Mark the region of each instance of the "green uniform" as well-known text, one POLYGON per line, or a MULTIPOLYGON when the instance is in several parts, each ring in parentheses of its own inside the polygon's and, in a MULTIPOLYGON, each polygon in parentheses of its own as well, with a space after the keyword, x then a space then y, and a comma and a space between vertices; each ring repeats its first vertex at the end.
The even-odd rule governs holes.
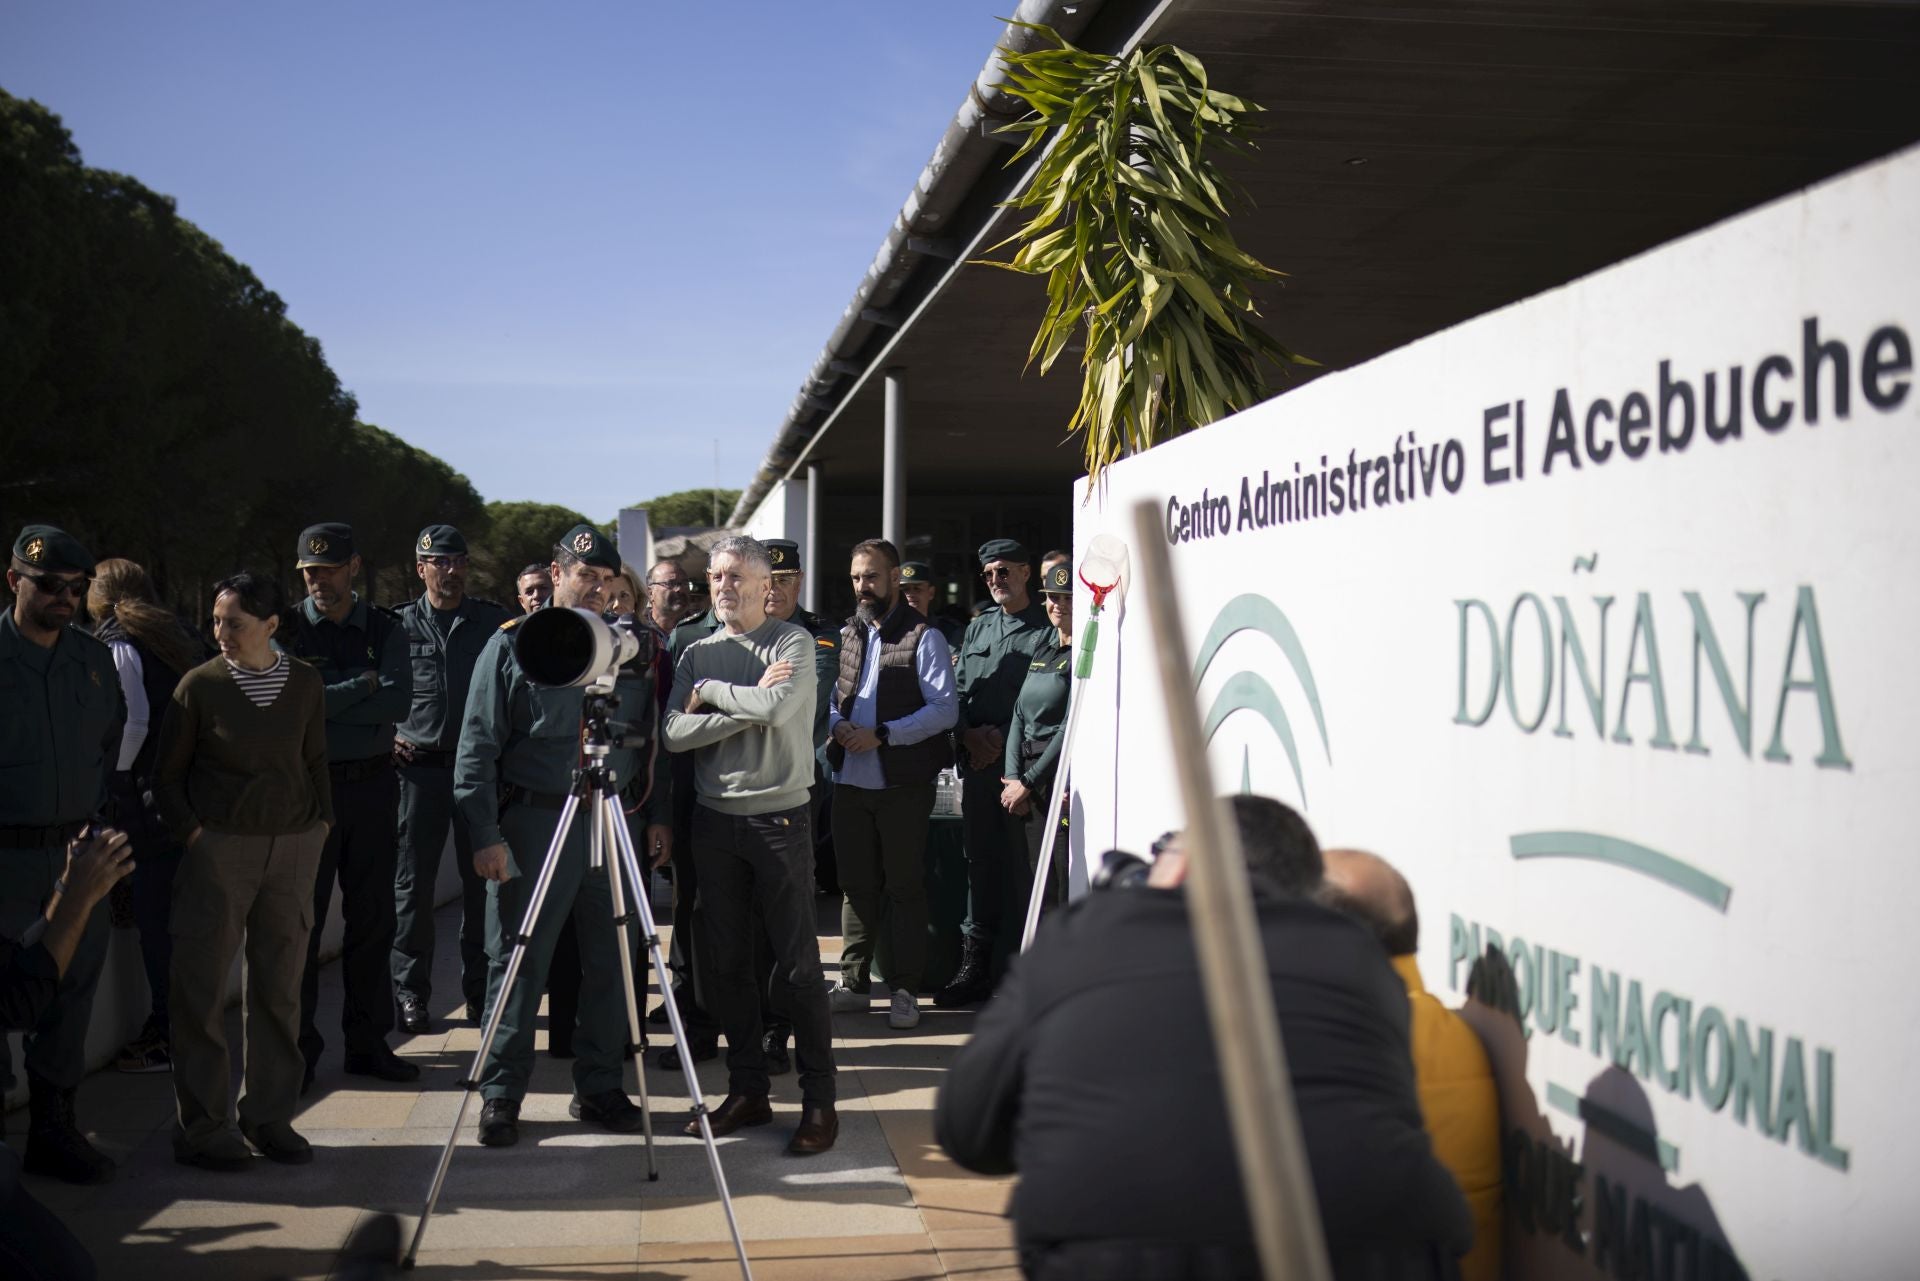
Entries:
MULTIPOLYGON (((108 777, 116 764, 125 707, 109 647, 75 626, 64 627, 52 648, 44 648, 21 635, 10 609, 0 619, 0 933, 16 939, 43 910, 65 865, 66 842, 105 808, 108 777)), ((29 1072, 62 1091, 76 1087, 84 1075, 85 1042, 95 991, 106 955, 108 913, 93 913, 52 1004, 26 1038, 25 1061, 29 1072)), ((10 1068, 0 1041, 0 1076, 10 1068)))
POLYGON ((460 948, 462 991, 469 1011, 478 1011, 484 1002, 487 977, 485 928, 486 884, 473 869, 474 846, 466 822, 454 812, 452 766, 475 664, 490 638, 510 616, 500 604, 467 596, 453 611, 436 611, 424 595, 396 611, 405 634, 412 675, 411 713, 396 728, 401 744, 399 759, 398 855, 395 874, 396 932, 390 960, 396 996, 411 994, 424 1006, 430 1002, 434 941, 434 894, 441 860, 451 828, 462 893, 460 948))
MULTIPOLYGON (((456 751, 453 795, 476 849, 506 842, 509 880, 487 883, 488 1012, 497 1004, 512 943, 522 924, 580 755, 584 689, 534 686, 522 672, 511 648, 516 619, 495 632, 477 661, 456 751)), ((526 1093, 534 1055, 534 1031, 553 951, 565 918, 574 920, 583 971, 572 1077, 582 1099, 620 1086, 628 1030, 606 870, 588 868, 588 815, 582 812, 570 828, 514 988, 504 1007, 496 1040, 480 1075, 483 1098, 519 1101, 526 1093)), ((658 726, 653 674, 623 671, 616 685, 615 719, 627 723, 624 742, 608 755, 608 767, 622 786, 647 764, 658 726)), ((650 822, 664 822, 672 792, 663 767, 643 809, 650 822)))
MULTIPOLYGON (((1022 820, 1030 873, 1036 872, 1046 833, 1046 820, 1054 785, 1065 782, 1057 775, 1071 690, 1073 654, 1071 644, 1061 644, 1056 633, 1050 632, 1045 642, 1037 648, 1017 699, 1003 762, 1004 778, 1019 778, 1030 790, 1028 815, 1022 820)), ((1065 832, 1069 815, 1063 805, 1059 820, 1061 832, 1055 843, 1045 902, 1050 905, 1063 900, 1065 881, 1065 832)))
MULTIPOLYGON (((985 944, 999 936, 1010 911, 1017 916, 1026 894, 1025 876, 1007 874, 1025 865, 1015 854, 1026 846, 1020 820, 1007 813, 1000 803, 1002 759, 997 756, 984 767, 973 768, 963 747, 959 754, 963 781, 962 810, 968 872, 968 914, 962 929, 967 936, 985 944)), ((1036 650, 1054 634, 1036 596, 1016 615, 994 606, 973 619, 964 634, 955 671, 960 708, 958 730, 993 726, 1009 738, 1015 706, 1036 650)))
POLYGON ((804 608, 799 608, 788 621, 805 629, 814 640, 813 651, 817 687, 816 708, 813 726, 813 741, 820 774, 823 778, 826 767, 824 752, 828 731, 828 716, 838 675, 840 630, 804 608))

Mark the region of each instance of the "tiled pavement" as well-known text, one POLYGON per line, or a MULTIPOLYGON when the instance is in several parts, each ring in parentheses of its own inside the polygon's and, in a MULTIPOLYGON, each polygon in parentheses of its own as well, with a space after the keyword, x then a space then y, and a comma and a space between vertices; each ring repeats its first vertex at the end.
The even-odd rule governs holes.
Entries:
MULTIPOLYGON (((115 1181, 93 1189, 28 1179, 32 1192, 64 1217, 92 1250, 107 1281, 216 1277, 222 1281, 333 1276, 342 1244, 362 1219, 385 1210, 399 1213, 409 1240, 480 1034, 459 1009, 436 996, 434 1033, 400 1040, 398 1051, 424 1068, 416 1086, 384 1086, 343 1075, 333 1046, 297 1126, 317 1147, 314 1164, 292 1168, 258 1160, 247 1174, 221 1175, 178 1166, 171 1157, 171 1077, 95 1074, 81 1088, 78 1112, 96 1143, 121 1162, 115 1181)), ((764 1280, 901 1281, 952 1276, 985 1281, 1018 1278, 1005 1209, 1011 1182, 968 1175, 946 1160, 932 1140, 932 1105, 939 1077, 970 1028, 971 1014, 935 1010, 923 999, 923 1021, 913 1031, 891 1031, 882 1012, 835 1015, 841 1130, 835 1150, 815 1159, 790 1158, 782 1151, 799 1113, 793 1076, 774 1078, 775 1123, 720 1140, 720 1154, 753 1269, 764 1280)), ((544 1054, 544 1034, 517 1148, 490 1151, 474 1143, 475 1098, 414 1274, 422 1278, 729 1278, 739 1274, 701 1143, 679 1134, 686 1112, 684 1077, 647 1068, 660 1179, 648 1182, 642 1138, 592 1131, 568 1119, 570 1066, 544 1054)), ((724 1063, 699 1064, 698 1078, 711 1106, 725 1096, 724 1063)), ((322 1029, 338 1028, 337 970, 323 979, 322 1029)), ((434 978, 437 993, 458 993, 457 977, 445 963, 434 978)), ((9 1141, 21 1145, 25 1111, 7 1117, 9 1141)), ((832 974, 840 939, 823 934, 821 947, 832 974)), ((458 926, 444 909, 438 921, 443 942, 458 926)), ((655 1048, 671 1042, 661 1029, 648 1029, 655 1048)), ((237 1012, 230 1017, 229 1037, 239 1045, 237 1012)))

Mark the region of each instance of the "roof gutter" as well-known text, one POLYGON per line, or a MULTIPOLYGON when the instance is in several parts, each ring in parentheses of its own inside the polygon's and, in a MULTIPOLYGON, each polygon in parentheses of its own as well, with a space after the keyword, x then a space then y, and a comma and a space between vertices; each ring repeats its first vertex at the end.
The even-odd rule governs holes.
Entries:
MULTIPOLYGON (((950 123, 792 405, 756 475, 728 519, 735 528, 748 521, 777 482, 789 475, 855 390, 880 363, 907 324, 965 262, 995 220, 992 216, 962 242, 950 222, 988 168, 1005 163, 1009 141, 993 132, 1023 115, 1025 108, 1003 90, 1006 67, 997 48, 1032 49, 1045 43, 1039 33, 1010 24, 950 123), (948 264, 938 283, 909 310, 899 304, 910 277, 929 260, 948 264), (878 332, 888 335, 877 357, 862 360, 859 353, 878 332)), ((1050 26, 1069 41, 1079 39, 1106 0, 1020 0, 1013 22, 1050 26)), ((1124 46, 1137 44, 1173 0, 1161 0, 1124 46)), ((1029 174, 1043 153, 1037 150, 1026 162, 1029 174)))

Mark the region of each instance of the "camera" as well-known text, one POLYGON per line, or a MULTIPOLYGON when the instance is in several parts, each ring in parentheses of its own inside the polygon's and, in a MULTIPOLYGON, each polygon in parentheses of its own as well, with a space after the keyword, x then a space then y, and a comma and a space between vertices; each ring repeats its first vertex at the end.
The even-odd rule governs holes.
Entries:
POLYGON ((1100 890, 1132 888, 1145 885, 1153 862, 1127 851, 1112 848, 1103 854, 1099 867, 1091 879, 1090 888, 1100 890))
POLYGON ((577 687, 612 681, 621 668, 645 668, 654 659, 654 633, 631 615, 606 616, 584 608, 549 607, 530 614, 513 633, 514 655, 531 682, 548 687, 577 687))

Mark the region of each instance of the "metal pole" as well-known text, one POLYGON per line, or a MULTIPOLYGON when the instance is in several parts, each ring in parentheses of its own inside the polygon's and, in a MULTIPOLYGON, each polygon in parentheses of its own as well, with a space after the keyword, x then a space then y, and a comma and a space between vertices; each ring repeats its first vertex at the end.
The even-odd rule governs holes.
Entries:
POLYGON ((897 367, 886 370, 883 448, 883 493, 882 536, 899 548, 904 548, 904 461, 903 452, 906 410, 906 370, 897 367))
POLYGON ((806 472, 806 506, 803 557, 804 576, 803 580, 804 606, 809 612, 817 613, 820 607, 821 556, 820 547, 820 521, 823 469, 819 463, 809 463, 806 472))
POLYGON ((1266 1281, 1329 1281, 1330 1272, 1246 867, 1237 832, 1213 784, 1192 684, 1190 654, 1182 628, 1160 504, 1147 500, 1134 505, 1135 547, 1142 560, 1143 585, 1169 721, 1170 739, 1187 819, 1181 842, 1189 863, 1185 889, 1209 1016, 1256 1241, 1266 1281))

